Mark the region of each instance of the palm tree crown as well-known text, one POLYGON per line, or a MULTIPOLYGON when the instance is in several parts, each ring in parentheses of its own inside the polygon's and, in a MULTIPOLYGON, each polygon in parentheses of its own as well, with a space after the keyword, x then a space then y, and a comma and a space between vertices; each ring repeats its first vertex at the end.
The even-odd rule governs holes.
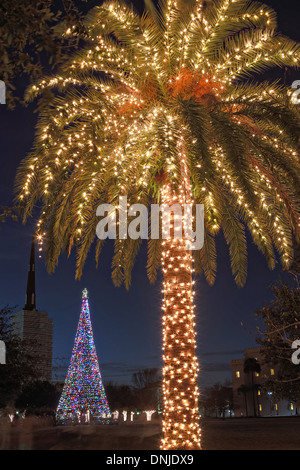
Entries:
MULTIPOLYGON (((161 2, 159 11, 152 8, 141 17, 123 3, 111 1, 93 9, 86 17, 86 44, 55 77, 46 78, 32 87, 27 96, 32 97, 48 89, 57 88, 59 92, 40 115, 34 148, 21 165, 17 179, 18 194, 24 205, 24 218, 28 216, 37 200, 43 201, 38 229, 48 233, 47 260, 49 269, 54 270, 61 249, 70 249, 75 245, 78 252, 78 277, 95 236, 95 208, 100 201, 117 203, 119 194, 126 194, 129 203, 138 201, 148 204, 159 199, 161 180, 156 176, 162 174, 176 187, 181 178, 179 139, 183 139, 186 151, 194 201, 205 206, 205 243, 203 249, 195 254, 195 268, 213 284, 216 271, 215 235, 222 229, 229 247, 233 274, 237 283, 243 285, 246 278, 246 226, 258 248, 266 255, 270 268, 275 266, 274 247, 278 252, 285 267, 292 259, 292 231, 299 238, 299 212, 297 197, 299 190, 299 110, 291 103, 286 88, 277 84, 240 82, 246 77, 272 66, 299 66, 300 48, 298 44, 276 33, 276 17, 273 10, 262 4, 245 0, 192 1, 188 3, 170 0, 161 2)), ((140 241, 118 241, 113 273, 114 282, 130 284, 130 273, 140 241)), ((149 245, 148 277, 153 281, 159 263, 158 244, 151 241, 149 245)), ((102 242, 98 241, 97 255, 102 242)))

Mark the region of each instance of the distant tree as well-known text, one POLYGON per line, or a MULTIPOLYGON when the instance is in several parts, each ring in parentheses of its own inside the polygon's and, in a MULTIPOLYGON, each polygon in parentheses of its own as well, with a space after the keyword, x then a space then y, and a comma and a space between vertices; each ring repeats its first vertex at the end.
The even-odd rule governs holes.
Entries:
POLYGON ((75 35, 61 34, 69 28, 73 31, 82 31, 81 15, 74 0, 63 0, 59 1, 51 0, 1 0, 0 5, 0 79, 5 82, 7 91, 6 101, 9 108, 13 108, 17 102, 22 102, 22 98, 16 90, 16 77, 22 80, 36 80, 49 70, 49 66, 54 67, 65 60, 72 47, 76 47, 78 40, 75 35))
POLYGON ((260 373, 261 371, 261 367, 257 359, 250 357, 251 358, 246 358, 244 362, 244 373, 252 375, 251 376, 251 386, 253 402, 253 410, 255 418, 257 416, 256 403, 256 397, 257 387, 255 383, 254 382, 254 374, 256 373, 260 373))
POLYGON ((57 386, 47 381, 42 381, 38 380, 30 383, 23 387, 22 391, 17 398, 15 402, 15 406, 22 411, 26 410, 26 414, 44 415, 45 414, 54 414, 57 407, 60 395, 60 391, 57 386))
POLYGON ((292 359, 292 354, 297 351, 293 347, 294 341, 300 340, 300 286, 299 282, 300 262, 300 250, 298 245, 295 251, 295 259, 290 271, 290 280, 273 285, 271 288, 274 294, 272 301, 256 312, 256 316, 264 323, 262 327, 257 328, 257 343, 261 345, 265 362, 276 366, 276 375, 268 380, 266 387, 280 398, 286 398, 300 403, 300 365, 294 363, 292 359))
POLYGON ((0 222, 5 222, 8 218, 13 220, 16 221, 17 219, 17 213, 15 208, 13 208, 5 206, 0 206, 0 222))
POLYGON ((295 242, 294 243, 294 258, 293 262, 288 270, 288 272, 290 275, 294 288, 299 289, 300 287, 300 245, 295 242))
POLYGON ((242 384, 238 389, 238 394, 242 394, 244 398, 245 405, 246 417, 248 417, 248 408, 247 395, 249 391, 249 387, 244 384, 242 384))
POLYGON ((161 382, 161 378, 159 373, 159 369, 155 368, 147 368, 139 371, 133 374, 132 379, 133 384, 136 397, 136 401, 138 409, 143 410, 148 410, 152 409, 157 410, 159 403, 161 382))
POLYGON ((216 409, 215 398, 213 394, 211 392, 211 388, 206 388, 200 393, 199 400, 199 408, 201 411, 201 415, 206 416, 215 416, 216 414, 216 409))
POLYGON ((6 346, 6 364, 0 365, 0 408, 5 408, 7 405, 13 407, 15 399, 20 393, 23 387, 31 381, 37 378, 37 372, 33 358, 30 352, 30 345, 21 340, 17 335, 13 334, 11 329, 10 318, 13 309, 9 307, 5 307, 0 310, 0 339, 4 341, 6 346))
POLYGON ((57 382, 64 383, 68 369, 70 359, 66 357, 54 357, 53 360, 52 371, 52 375, 53 379, 57 382))
POLYGON ((133 411, 137 409, 134 391, 132 387, 128 385, 116 384, 112 382, 108 382, 105 387, 106 394, 109 405, 111 411, 120 411, 124 410, 129 411, 133 411))
POLYGON ((160 380, 159 372, 159 368, 145 368, 147 369, 140 370, 137 372, 133 374, 132 379, 134 386, 138 388, 144 388, 153 385, 157 386, 160 380))
POLYGON ((225 414, 227 410, 233 410, 233 398, 232 387, 228 384, 222 384, 218 383, 211 387, 206 389, 201 396, 200 403, 200 407, 204 408, 204 413, 210 415, 213 413, 217 417, 221 417, 225 418, 225 414))

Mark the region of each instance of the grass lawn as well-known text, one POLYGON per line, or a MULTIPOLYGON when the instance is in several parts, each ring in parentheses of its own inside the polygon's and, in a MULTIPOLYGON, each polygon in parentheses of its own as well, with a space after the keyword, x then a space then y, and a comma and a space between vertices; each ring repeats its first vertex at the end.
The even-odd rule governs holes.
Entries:
MULTIPOLYGON (((161 429, 159 423, 136 423, 113 425, 104 425, 92 426, 88 425, 78 426, 43 426, 37 421, 30 425, 25 420, 14 426, 5 424, 0 427, 0 450, 11 449, 46 450, 153 450, 159 450, 160 433, 161 429)), ((215 419, 203 419, 201 423, 202 431, 202 442, 203 450, 300 450, 300 417, 274 417, 272 418, 236 418, 223 420, 215 419)))

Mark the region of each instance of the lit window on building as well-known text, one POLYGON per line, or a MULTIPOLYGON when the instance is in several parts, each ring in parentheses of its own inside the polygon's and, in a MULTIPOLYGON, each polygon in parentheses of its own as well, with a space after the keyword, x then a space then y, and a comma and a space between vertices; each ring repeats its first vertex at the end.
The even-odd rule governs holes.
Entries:
POLYGON ((236 371, 236 377, 239 378, 240 378, 240 371, 236 371))
POLYGON ((294 410, 294 406, 292 402, 290 405, 291 412, 292 411, 294 410))
POLYGON ((270 370, 270 375, 274 375, 275 373, 274 369, 272 367, 270 370))
POLYGON ((263 405, 259 404, 259 411, 262 411, 262 406, 263 405))
POLYGON ((275 403, 275 410, 278 411, 278 405, 279 404, 275 403))
POLYGON ((259 377, 259 372, 255 372, 255 376, 258 377, 259 377))
POLYGON ((257 393, 259 397, 261 395, 261 391, 259 389, 257 393))

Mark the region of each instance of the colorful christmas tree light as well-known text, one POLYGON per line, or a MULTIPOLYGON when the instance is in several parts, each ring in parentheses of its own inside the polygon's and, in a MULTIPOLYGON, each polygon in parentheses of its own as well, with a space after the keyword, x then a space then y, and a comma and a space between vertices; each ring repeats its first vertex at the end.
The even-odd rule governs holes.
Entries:
POLYGON ((82 293, 82 302, 81 313, 78 324, 74 345, 66 379, 56 413, 58 422, 93 422, 98 421, 103 422, 103 419, 110 418, 111 416, 102 380, 94 341, 89 309, 88 294, 85 288, 82 293))

